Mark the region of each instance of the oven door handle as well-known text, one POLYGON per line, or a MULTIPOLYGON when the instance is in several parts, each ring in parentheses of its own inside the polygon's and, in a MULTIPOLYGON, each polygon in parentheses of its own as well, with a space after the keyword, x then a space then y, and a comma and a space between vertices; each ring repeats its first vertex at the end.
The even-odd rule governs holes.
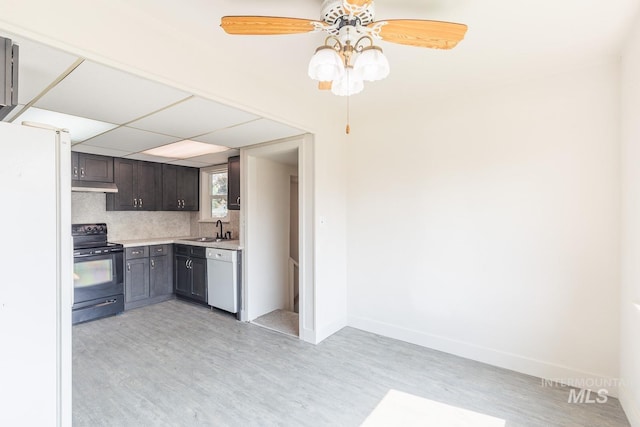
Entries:
POLYGON ((117 300, 115 299, 110 299, 102 303, 96 305, 93 307, 101 307, 109 305, 111 305, 117 302, 117 300))
POLYGON ((76 259, 81 258, 94 257, 97 255, 99 256, 104 254, 74 254, 73 258, 76 259))
POLYGON ((105 250, 105 251, 101 253, 87 254, 74 254, 73 257, 74 259, 92 257, 99 256, 110 255, 123 252, 122 248, 112 248, 114 249, 105 250))

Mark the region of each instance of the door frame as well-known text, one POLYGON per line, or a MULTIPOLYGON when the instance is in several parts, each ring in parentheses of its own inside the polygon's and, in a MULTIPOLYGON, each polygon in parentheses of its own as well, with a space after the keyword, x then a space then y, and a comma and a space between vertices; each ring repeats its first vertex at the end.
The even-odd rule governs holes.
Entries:
POLYGON ((314 214, 315 210, 314 183, 314 140, 311 134, 298 136, 240 149, 241 173, 241 192, 242 208, 240 212, 240 239, 243 250, 242 275, 242 301, 240 315, 241 321, 251 321, 249 306, 251 302, 251 278, 248 267, 251 262, 251 247, 257 237, 250 234, 252 229, 249 225, 259 221, 255 212, 255 205, 257 198, 257 189, 251 184, 256 174, 254 163, 248 160, 252 157, 259 158, 285 151, 298 150, 299 241, 299 339, 317 344, 316 323, 315 260, 315 251, 314 214))

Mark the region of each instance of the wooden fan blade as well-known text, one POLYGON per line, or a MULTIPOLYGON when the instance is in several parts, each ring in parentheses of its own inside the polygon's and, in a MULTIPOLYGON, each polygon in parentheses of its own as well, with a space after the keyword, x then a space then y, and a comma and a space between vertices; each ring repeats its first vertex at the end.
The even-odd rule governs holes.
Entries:
POLYGON ((456 46, 458 42, 463 39, 467 30, 467 26, 463 24, 428 20, 390 20, 374 22, 367 26, 373 28, 380 26, 379 36, 385 41, 407 45, 430 48, 441 49, 450 49, 456 46))
POLYGON ((314 22, 323 25, 327 25, 319 21, 297 18, 276 17, 266 16, 225 16, 221 18, 221 26, 227 34, 238 35, 269 35, 294 34, 311 32, 315 30, 314 22))
POLYGON ((321 90, 331 90, 332 86, 332 81, 319 81, 318 84, 318 89, 321 90))
POLYGON ((369 5, 371 2, 372 4, 372 0, 344 0, 344 2, 353 6, 356 6, 361 7, 369 5))

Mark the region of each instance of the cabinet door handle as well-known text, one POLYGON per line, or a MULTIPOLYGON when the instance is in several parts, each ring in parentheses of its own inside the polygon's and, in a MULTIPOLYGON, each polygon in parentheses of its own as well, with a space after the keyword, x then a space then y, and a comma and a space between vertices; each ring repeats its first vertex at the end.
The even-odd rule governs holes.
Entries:
POLYGON ((185 262, 185 266, 188 270, 189 268, 189 260, 188 258, 185 262))
POLYGON ((138 201, 135 197, 133 200, 134 207, 137 207, 138 205, 138 201))
POLYGON ((74 167, 73 170, 73 176, 76 177, 78 176, 78 167, 74 167))
POLYGON ((134 255, 138 255, 143 253, 143 252, 139 250, 135 250, 131 252, 133 256, 134 255))
POLYGON ((80 168, 80 173, 81 177, 84 177, 85 175, 85 170, 82 166, 82 168, 80 168))
POLYGON ((131 270, 131 268, 130 263, 127 263, 127 271, 130 272, 131 270))
POLYGON ((177 201, 177 207, 180 208, 181 207, 180 200, 179 198, 177 201))
POLYGON ((155 260, 151 259, 151 268, 155 268, 155 260))
POLYGON ((139 200, 139 207, 142 208, 143 206, 143 200, 141 197, 139 200))
POLYGON ((237 197, 237 204, 240 205, 240 197, 237 197))

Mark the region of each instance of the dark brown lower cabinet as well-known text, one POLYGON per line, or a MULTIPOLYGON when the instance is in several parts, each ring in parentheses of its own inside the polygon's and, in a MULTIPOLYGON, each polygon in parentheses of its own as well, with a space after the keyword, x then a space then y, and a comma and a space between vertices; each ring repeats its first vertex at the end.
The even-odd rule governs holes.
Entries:
POLYGON ((145 246, 125 248, 125 310, 163 301, 173 298, 173 280, 172 245, 155 245, 151 246, 145 246))
POLYGON ((185 245, 175 245, 175 264, 174 268, 175 274, 175 292, 176 296, 186 298, 201 303, 207 304, 207 271, 206 248, 202 247, 185 245))

